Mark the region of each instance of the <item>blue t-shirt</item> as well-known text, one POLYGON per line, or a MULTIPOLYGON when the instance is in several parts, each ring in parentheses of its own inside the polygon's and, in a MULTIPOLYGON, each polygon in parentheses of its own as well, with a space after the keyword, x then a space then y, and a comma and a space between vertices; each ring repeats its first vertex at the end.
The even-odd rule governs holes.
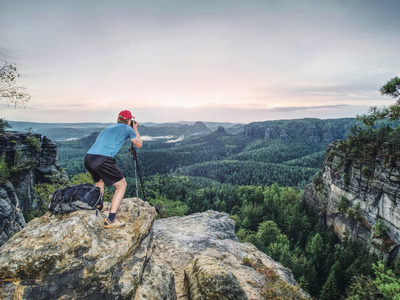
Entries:
POLYGON ((132 139, 136 137, 136 135, 133 128, 123 123, 119 123, 109 127, 105 129, 100 133, 95 142, 92 146, 87 153, 112 157, 118 152, 124 143, 128 139, 132 139))

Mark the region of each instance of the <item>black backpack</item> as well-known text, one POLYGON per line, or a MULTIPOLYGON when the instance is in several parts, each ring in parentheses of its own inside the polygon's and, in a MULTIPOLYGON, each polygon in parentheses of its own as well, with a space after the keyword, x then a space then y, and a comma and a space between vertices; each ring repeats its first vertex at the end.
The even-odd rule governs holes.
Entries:
POLYGON ((55 191, 52 195, 49 203, 48 208, 51 213, 51 215, 56 214, 60 214, 69 213, 74 211, 83 209, 90 210, 96 209, 96 205, 102 206, 99 209, 101 210, 103 204, 101 194, 100 188, 88 183, 83 184, 66 186, 55 191))

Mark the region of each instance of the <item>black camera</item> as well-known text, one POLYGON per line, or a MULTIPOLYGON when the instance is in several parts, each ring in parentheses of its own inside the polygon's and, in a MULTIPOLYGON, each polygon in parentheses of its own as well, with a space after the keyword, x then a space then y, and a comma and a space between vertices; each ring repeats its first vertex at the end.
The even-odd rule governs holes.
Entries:
POLYGON ((133 125, 137 123, 135 120, 132 120, 131 125, 132 129, 133 127, 133 125))

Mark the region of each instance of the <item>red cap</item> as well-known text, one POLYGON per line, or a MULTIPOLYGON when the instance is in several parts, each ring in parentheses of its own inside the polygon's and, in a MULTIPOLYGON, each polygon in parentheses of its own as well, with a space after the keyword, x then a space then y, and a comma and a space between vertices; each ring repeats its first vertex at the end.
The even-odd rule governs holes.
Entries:
POLYGON ((118 119, 123 120, 127 119, 131 119, 134 118, 131 113, 130 111, 126 110, 122 111, 121 111, 118 116, 118 119))

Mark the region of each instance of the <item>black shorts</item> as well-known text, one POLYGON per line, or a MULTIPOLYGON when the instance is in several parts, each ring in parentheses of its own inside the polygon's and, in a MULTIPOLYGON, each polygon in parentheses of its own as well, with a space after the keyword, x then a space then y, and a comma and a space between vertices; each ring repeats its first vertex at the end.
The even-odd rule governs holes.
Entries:
POLYGON ((119 181, 123 179, 124 177, 122 173, 116 164, 116 160, 114 158, 100 155, 86 154, 84 162, 85 167, 90 173, 93 179, 96 183, 102 179, 106 186, 110 186, 119 181))

